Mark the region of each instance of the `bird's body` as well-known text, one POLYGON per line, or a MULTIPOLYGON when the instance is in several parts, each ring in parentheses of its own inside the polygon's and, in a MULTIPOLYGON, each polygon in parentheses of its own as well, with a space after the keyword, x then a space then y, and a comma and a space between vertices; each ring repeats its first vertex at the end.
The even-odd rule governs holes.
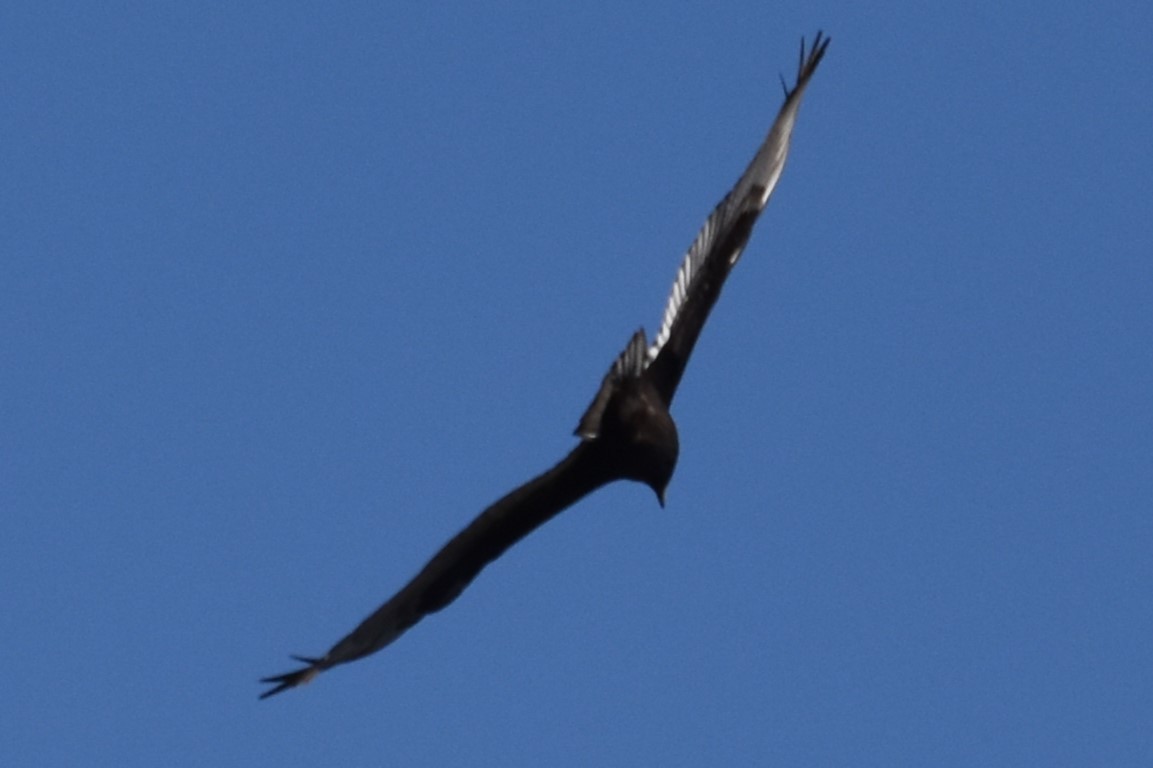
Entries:
POLYGON ((651 345, 642 330, 635 333, 611 367, 575 430, 581 442, 557 465, 493 503, 442 548, 409 583, 320 658, 295 657, 308 665, 299 670, 261 680, 275 686, 261 695, 261 699, 307 682, 325 669, 366 656, 386 646, 427 615, 442 609, 454 600, 487 564, 501 556, 507 549, 566 508, 603 485, 623 479, 641 482, 652 488, 663 506, 665 490, 675 468, 680 445, 670 406, 694 346, 727 277, 743 251, 757 219, 767 203, 783 169, 802 94, 830 42, 819 33, 807 54, 803 41, 796 85, 785 89, 786 99, 766 139, 733 189, 712 212, 681 263, 660 329, 651 345))

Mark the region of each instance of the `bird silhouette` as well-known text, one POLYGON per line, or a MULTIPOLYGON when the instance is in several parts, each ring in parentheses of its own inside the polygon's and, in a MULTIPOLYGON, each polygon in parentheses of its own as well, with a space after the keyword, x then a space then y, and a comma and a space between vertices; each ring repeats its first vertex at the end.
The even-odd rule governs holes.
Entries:
POLYGON ((804 91, 826 51, 830 40, 818 32, 810 48, 802 38, 796 83, 790 89, 782 77, 785 101, 761 146, 734 187, 712 211, 687 252, 676 275, 659 330, 650 344, 643 330, 637 330, 611 366, 574 432, 580 442, 555 466, 496 501, 439 550, 411 581, 320 658, 293 656, 306 667, 260 681, 275 686, 261 694, 262 699, 308 682, 325 669, 362 658, 387 646, 424 617, 445 607, 458 597, 483 568, 532 531, 597 488, 618 480, 635 480, 651 487, 663 508, 665 491, 676 465, 679 448, 677 430, 669 410, 693 348, 729 274, 743 252, 756 221, 766 205, 782 173, 804 91))

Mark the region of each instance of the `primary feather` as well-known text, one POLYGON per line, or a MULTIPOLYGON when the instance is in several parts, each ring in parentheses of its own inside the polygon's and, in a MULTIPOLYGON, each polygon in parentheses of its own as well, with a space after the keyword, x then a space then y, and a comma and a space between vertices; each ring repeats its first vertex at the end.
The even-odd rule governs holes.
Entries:
POLYGON ((808 50, 802 38, 796 84, 792 89, 785 87, 785 101, 769 131, 754 157, 731 191, 725 196, 708 217, 684 257, 676 275, 659 330, 647 351, 647 361, 650 366, 657 362, 665 351, 668 359, 658 379, 658 388, 671 400, 696 340, 729 272, 740 258, 756 220, 767 204, 781 176, 789 150, 791 138, 805 89, 825 53, 829 40, 819 32, 808 50))

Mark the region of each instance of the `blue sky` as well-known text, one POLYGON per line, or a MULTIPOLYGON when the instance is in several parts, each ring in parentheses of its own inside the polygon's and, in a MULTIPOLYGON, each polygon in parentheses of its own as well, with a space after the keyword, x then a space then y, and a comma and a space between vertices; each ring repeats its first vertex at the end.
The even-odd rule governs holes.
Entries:
POLYGON ((1085 4, 658 3, 446 3, 385 10, 376 4, 14 4, 0 13, 0 645, 7 665, 0 709, 0 764, 41 766, 114 765, 1150 765, 1153 736, 1153 13, 1143 3, 1085 4), (643 486, 617 484, 565 513, 492 565, 458 601, 381 653, 264 703, 256 678, 291 668, 287 653, 319 654, 386 598, 486 504, 562 457, 603 372, 640 323, 653 333, 683 250, 754 151, 782 101, 777 72, 793 75, 799 38, 823 28, 834 40, 805 100, 784 178, 702 337, 675 404, 682 454, 663 512, 643 486))

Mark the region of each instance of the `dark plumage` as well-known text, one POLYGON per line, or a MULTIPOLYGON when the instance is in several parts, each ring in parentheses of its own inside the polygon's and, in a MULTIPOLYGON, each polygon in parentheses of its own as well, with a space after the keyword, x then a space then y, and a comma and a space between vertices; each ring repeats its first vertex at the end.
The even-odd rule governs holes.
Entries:
POLYGON ((624 479, 641 482, 653 489, 663 507, 665 490, 675 468, 679 447, 676 427, 669 410, 691 352, 727 277, 743 251, 755 223, 780 178, 804 90, 825 53, 829 40, 818 33, 808 51, 802 39, 797 79, 792 90, 785 86, 785 101, 764 142, 737 183, 711 213, 682 262, 658 333, 650 346, 642 329, 636 332, 611 367, 575 431, 581 441, 560 463, 492 504, 441 549, 409 583, 320 658, 295 657, 307 667, 261 680, 274 686, 261 695, 262 699, 306 682, 328 668, 364 657, 386 646, 427 615, 450 604, 485 566, 522 538, 572 504, 605 484, 624 479))

